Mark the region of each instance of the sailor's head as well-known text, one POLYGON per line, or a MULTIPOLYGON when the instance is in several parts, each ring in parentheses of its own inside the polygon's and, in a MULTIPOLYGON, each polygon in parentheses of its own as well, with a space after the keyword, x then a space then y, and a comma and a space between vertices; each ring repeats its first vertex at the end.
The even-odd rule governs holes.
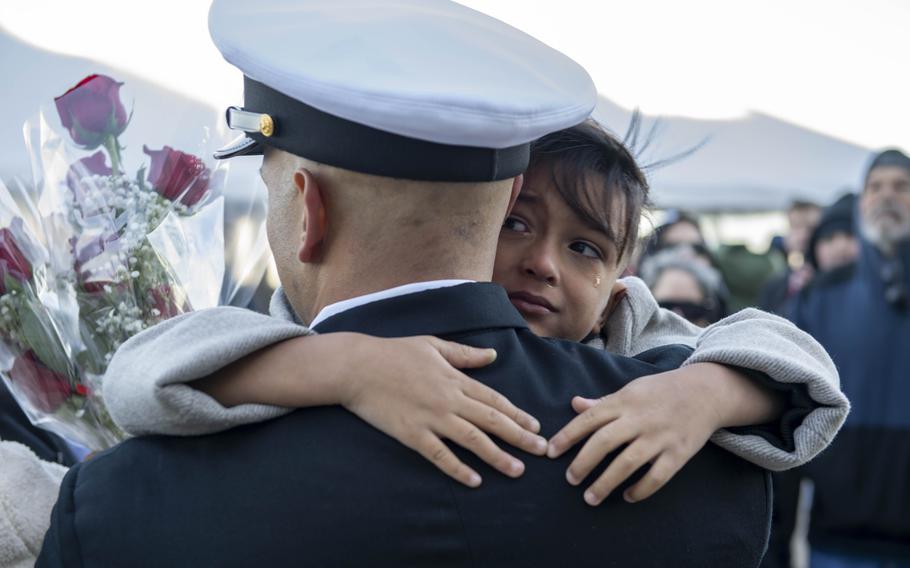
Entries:
MULTIPOLYGON (((269 189, 269 238, 284 282, 300 269, 293 264, 320 262, 346 252, 335 245, 356 234, 367 247, 400 247, 404 228, 420 239, 447 232, 465 240, 488 243, 490 264, 501 224, 520 187, 522 173, 528 167, 530 143, 541 136, 583 122, 596 104, 596 91, 588 74, 572 60, 531 37, 495 19, 447 0, 376 1, 356 0, 266 0, 255 3, 238 0, 215 0, 210 11, 210 35, 226 59, 244 74, 244 104, 227 110, 228 125, 244 135, 215 155, 220 158, 264 153, 262 176, 269 189)), ((411 246, 427 245, 413 240, 411 246)))

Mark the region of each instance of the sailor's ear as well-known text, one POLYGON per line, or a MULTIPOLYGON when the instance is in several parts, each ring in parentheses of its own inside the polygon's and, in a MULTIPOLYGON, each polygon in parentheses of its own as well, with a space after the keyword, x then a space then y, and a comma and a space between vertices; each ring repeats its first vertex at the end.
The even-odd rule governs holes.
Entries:
POLYGON ((321 189, 316 179, 308 169, 300 167, 294 174, 294 184, 298 192, 302 195, 304 211, 300 246, 297 255, 300 261, 306 263, 318 262, 322 259, 323 246, 328 229, 325 205, 321 189))
POLYGON ((506 217, 510 214, 514 206, 523 184, 523 174, 520 174, 514 178, 512 183, 510 199, 506 213, 506 217))

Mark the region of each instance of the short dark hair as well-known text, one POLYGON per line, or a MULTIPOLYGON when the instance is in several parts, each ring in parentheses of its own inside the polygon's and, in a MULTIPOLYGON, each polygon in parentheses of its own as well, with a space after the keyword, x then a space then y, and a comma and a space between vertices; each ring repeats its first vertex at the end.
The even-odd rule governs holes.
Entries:
POLYGON ((791 202, 788 208, 788 212, 791 212, 801 210, 820 210, 821 208, 818 204, 807 200, 802 200, 798 199, 791 202))
POLYGON ((615 241, 618 251, 617 263, 630 255, 636 244, 642 211, 650 205, 648 180, 632 154, 623 143, 591 118, 581 124, 546 135, 532 143, 528 171, 543 165, 552 166, 552 180, 560 195, 572 210, 589 224, 600 228, 615 241), (623 208, 622 227, 614 227, 611 219, 617 205, 623 208), (602 192, 588 189, 597 181, 596 174, 603 178, 602 192))

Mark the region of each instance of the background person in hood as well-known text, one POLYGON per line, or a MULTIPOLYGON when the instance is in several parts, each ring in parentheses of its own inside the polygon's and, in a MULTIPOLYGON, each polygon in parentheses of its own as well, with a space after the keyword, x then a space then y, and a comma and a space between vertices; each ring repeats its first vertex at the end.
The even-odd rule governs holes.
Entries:
POLYGON ((910 394, 910 310, 907 297, 910 275, 910 156, 892 148, 875 156, 867 170, 858 202, 859 256, 854 264, 819 275, 797 298, 791 314, 795 323, 815 337, 828 351, 840 371, 843 390, 853 405, 846 423, 831 447, 803 469, 803 474, 814 482, 814 500, 809 531, 812 567, 910 567, 910 413, 906 412, 910 394))

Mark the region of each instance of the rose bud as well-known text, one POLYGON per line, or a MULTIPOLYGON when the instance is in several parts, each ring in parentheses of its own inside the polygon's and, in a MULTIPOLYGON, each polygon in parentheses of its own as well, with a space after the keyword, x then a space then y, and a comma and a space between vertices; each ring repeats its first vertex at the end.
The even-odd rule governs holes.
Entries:
POLYGON ((123 83, 118 82, 107 76, 94 74, 85 78, 61 96, 55 98, 56 107, 62 123, 76 143, 90 150, 98 147, 109 137, 119 136, 125 129, 128 123, 128 117, 119 95, 119 90, 123 83))
POLYGON ((202 199, 206 193, 210 180, 210 170, 206 168, 201 159, 193 155, 179 151, 167 146, 158 151, 150 150, 147 146, 143 146, 143 150, 151 159, 148 177, 149 182, 159 194, 171 201, 179 200, 186 206, 193 206, 202 199))
POLYGON ((32 268, 14 239, 12 231, 8 228, 0 229, 0 294, 4 294, 7 290, 6 283, 8 278, 12 278, 21 282, 29 280, 32 275, 32 268))
POLYGON ((46 413, 54 413, 72 394, 72 389, 66 377, 50 369, 37 359, 34 353, 29 350, 16 358, 9 374, 12 381, 25 395, 34 408, 46 413))

